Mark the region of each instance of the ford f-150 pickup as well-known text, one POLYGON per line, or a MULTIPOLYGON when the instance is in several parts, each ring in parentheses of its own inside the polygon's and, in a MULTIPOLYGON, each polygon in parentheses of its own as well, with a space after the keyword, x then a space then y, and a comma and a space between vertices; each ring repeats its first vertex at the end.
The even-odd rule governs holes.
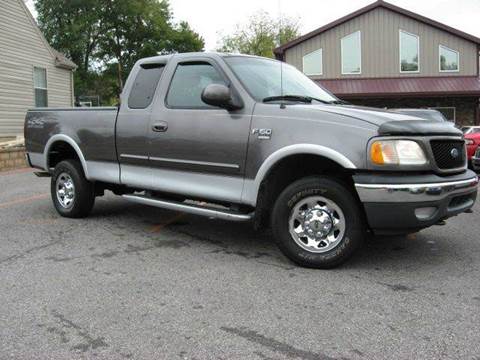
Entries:
POLYGON ((307 267, 328 268, 342 263, 358 248, 367 233, 382 234, 405 234, 415 232, 471 209, 476 199, 478 178, 468 167, 463 133, 446 123, 424 120, 404 114, 346 104, 287 64, 259 57, 211 53, 190 53, 146 58, 136 63, 125 85, 119 107, 71 109, 36 108, 28 111, 25 123, 27 159, 32 167, 42 169, 37 175, 51 176, 51 193, 54 206, 61 216, 76 218, 88 216, 96 198, 107 190, 137 203, 233 221, 250 221, 258 228, 269 226, 281 251, 294 262, 307 267))

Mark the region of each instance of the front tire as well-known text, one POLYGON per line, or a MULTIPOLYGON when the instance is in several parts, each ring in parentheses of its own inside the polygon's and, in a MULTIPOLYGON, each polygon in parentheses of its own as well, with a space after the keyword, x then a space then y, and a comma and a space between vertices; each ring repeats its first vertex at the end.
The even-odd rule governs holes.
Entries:
POLYGON ((80 162, 76 160, 66 160, 57 164, 53 173, 51 180, 51 195, 54 206, 56 210, 61 216, 71 218, 82 218, 88 216, 93 207, 95 199, 95 191, 94 184, 90 182, 86 179, 80 162))
POLYGON ((280 195, 274 205, 271 222, 273 234, 279 248, 288 258, 301 266, 326 269, 337 266, 347 260, 362 243, 364 232, 363 222, 357 199, 353 196, 348 187, 339 180, 327 177, 313 176, 296 181, 287 187, 280 195))

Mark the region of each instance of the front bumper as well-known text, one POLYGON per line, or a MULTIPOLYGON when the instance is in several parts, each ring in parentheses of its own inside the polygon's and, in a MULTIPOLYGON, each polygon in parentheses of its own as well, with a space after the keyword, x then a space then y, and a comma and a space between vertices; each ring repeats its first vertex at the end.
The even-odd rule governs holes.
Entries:
POLYGON ((359 197, 364 206, 367 220, 371 229, 376 233, 403 233, 414 232, 432 225, 440 221, 463 212, 471 208, 474 204, 477 196, 478 178, 474 172, 469 170, 462 174, 447 177, 441 177, 434 175, 395 175, 363 174, 354 176, 355 186, 359 197))

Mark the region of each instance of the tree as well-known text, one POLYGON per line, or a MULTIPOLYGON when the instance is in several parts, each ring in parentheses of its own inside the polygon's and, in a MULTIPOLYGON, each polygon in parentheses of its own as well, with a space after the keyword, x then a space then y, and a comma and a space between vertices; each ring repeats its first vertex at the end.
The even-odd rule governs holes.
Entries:
POLYGON ((188 26, 187 22, 174 23, 168 0, 36 0, 35 4, 38 14, 39 26, 52 46, 65 54, 79 66, 75 76, 75 93, 81 95, 100 95, 104 99, 114 99, 121 91, 126 77, 137 60, 144 57, 177 52, 200 51, 204 48, 204 40, 188 26))
POLYGON ((114 61, 117 65, 117 76, 119 89, 123 89, 123 83, 129 71, 137 60, 144 57, 175 52, 199 51, 203 49, 204 43, 200 36, 192 31, 187 23, 183 22, 178 25, 173 24, 168 2, 155 0, 103 0, 107 4, 102 24, 104 30, 100 39, 102 59, 108 63, 114 61))
POLYGON ((291 18, 275 19, 271 17, 268 13, 262 11, 251 16, 246 24, 238 24, 236 31, 232 34, 223 37, 218 51, 225 52, 236 52, 245 54, 262 56, 273 58, 274 54, 273 52, 274 48, 287 42, 299 36, 299 25, 298 21, 291 18))
POLYGON ((34 3, 38 14, 37 20, 42 31, 52 47, 62 52, 78 66, 75 76, 76 91, 84 92, 84 84, 88 82, 89 72, 91 61, 95 58, 99 37, 101 33, 101 18, 97 15, 101 13, 101 6, 97 0, 73 0, 69 1, 47 0, 39 0, 34 3))

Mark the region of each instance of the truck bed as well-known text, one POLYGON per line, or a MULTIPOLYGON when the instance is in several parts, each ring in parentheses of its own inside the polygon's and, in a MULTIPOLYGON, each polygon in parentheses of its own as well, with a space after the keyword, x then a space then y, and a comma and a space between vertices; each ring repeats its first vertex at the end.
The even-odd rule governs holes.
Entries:
POLYGON ((26 115, 25 126, 26 151, 29 153, 31 165, 43 169, 48 170, 48 160, 46 155, 53 144, 62 141, 75 144, 79 147, 84 158, 82 162, 113 164, 117 163, 117 157, 115 143, 115 125, 118 111, 118 107, 96 107, 94 108, 37 108, 29 110, 26 115))

